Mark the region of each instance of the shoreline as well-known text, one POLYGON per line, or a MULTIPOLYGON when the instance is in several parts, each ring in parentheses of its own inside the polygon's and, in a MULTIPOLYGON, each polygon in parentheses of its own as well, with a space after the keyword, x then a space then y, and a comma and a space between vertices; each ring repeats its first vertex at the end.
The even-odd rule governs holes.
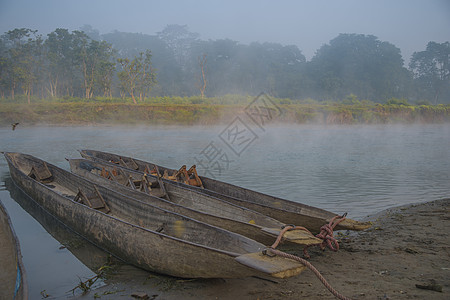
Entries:
MULTIPOLYGON (((450 198, 415 204, 411 204, 388 209, 367 217, 374 223, 371 228, 362 232, 341 232, 336 235, 339 239, 340 249, 337 253, 327 249, 323 251, 313 247, 308 250, 311 256, 310 261, 338 292, 353 299, 448 299, 450 294, 450 240, 442 231, 450 222, 450 198), (443 292, 422 288, 433 286, 443 292)), ((146 272, 128 265, 120 265, 105 281, 106 285, 92 290, 86 294, 74 298, 81 299, 133 299, 132 294, 136 296, 146 295, 151 299, 163 300, 190 299, 221 299, 225 300, 246 299, 336 299, 321 283, 310 270, 306 270, 298 276, 287 279, 265 280, 258 278, 198 280, 185 280, 146 272)))
MULTIPOLYGON (((10 124, 18 122, 23 125, 57 124, 87 124, 91 125, 100 124, 128 124, 133 125, 142 124, 179 125, 215 125, 223 122, 227 123, 238 115, 245 115, 248 111, 248 101, 233 104, 221 103, 206 103, 202 104, 182 103, 159 103, 145 102, 137 104, 132 104, 124 102, 98 102, 94 101, 80 102, 52 102, 38 101, 30 104, 20 103, 0 103, 0 125, 8 126, 10 124)), ((397 105, 373 103, 369 104, 317 103, 312 104, 299 102, 288 104, 283 104, 277 99, 269 108, 274 113, 267 116, 258 112, 254 114, 271 122, 281 122, 293 124, 329 124, 333 125, 344 124, 348 125, 357 124, 441 124, 450 122, 450 105, 446 104, 433 105, 397 105)))
MULTIPOLYGON (((24 123, 26 124, 19 123, 15 130, 23 130, 41 128, 80 128, 84 129, 89 128, 109 128, 113 127, 133 129, 162 128, 178 128, 183 129, 213 127, 219 127, 221 130, 231 123, 226 121, 207 125, 203 124, 179 124, 175 123, 171 124, 155 123, 143 123, 139 124, 133 123, 67 123, 63 124, 53 123, 42 123, 32 124, 24 123)), ((264 127, 267 128, 280 128, 288 126, 307 128, 321 127, 326 128, 354 128, 387 127, 422 126, 450 126, 450 122, 420 123, 421 122, 411 123, 374 123, 370 124, 364 123, 342 124, 312 123, 300 123, 278 122, 271 122, 264 127)), ((0 130, 11 131, 11 124, 0 124, 0 130)))

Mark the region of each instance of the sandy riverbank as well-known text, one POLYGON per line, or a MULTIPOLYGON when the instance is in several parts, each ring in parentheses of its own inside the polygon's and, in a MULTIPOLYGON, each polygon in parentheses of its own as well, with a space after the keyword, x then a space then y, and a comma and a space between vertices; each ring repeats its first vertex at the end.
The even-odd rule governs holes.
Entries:
MULTIPOLYGON (((340 236, 340 251, 336 253, 330 251, 310 250, 312 264, 321 271, 333 287, 346 296, 355 299, 450 299, 450 239, 446 233, 450 220, 450 199, 445 199, 387 210, 369 218, 375 224, 372 228, 364 232, 340 236), (442 292, 424 289, 419 289, 416 285, 428 286, 434 283, 435 288, 442 288, 442 292)), ((151 299, 221 299, 225 300, 252 299, 335 299, 309 269, 296 277, 272 282, 256 278, 203 280, 181 280, 153 274, 123 265, 107 281, 107 285, 86 294, 80 299, 92 299, 99 296, 103 299, 132 299, 132 293, 146 294, 151 299)))

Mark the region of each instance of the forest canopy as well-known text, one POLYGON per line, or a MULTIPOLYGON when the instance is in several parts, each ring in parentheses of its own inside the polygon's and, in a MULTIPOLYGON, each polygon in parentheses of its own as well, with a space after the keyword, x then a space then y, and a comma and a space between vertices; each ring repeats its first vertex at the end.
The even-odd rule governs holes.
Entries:
POLYGON ((297 46, 255 42, 247 45, 228 39, 202 40, 197 33, 190 32, 187 26, 169 25, 155 35, 119 32, 102 34, 88 25, 73 32, 59 27, 44 37, 35 30, 24 28, 13 29, 3 34, 0 39, 0 91, 2 99, 14 99, 19 95, 25 96, 29 102, 34 98, 52 98, 75 97, 90 99, 97 97, 131 97, 135 103, 149 96, 195 96, 217 97, 228 94, 255 95, 264 91, 278 98, 303 99, 311 98, 320 101, 340 101, 354 98, 382 103, 395 99, 404 99, 409 102, 431 104, 450 103, 450 43, 429 42, 424 51, 414 52, 406 67, 399 48, 372 35, 356 34, 341 34, 319 48, 309 62, 297 46))

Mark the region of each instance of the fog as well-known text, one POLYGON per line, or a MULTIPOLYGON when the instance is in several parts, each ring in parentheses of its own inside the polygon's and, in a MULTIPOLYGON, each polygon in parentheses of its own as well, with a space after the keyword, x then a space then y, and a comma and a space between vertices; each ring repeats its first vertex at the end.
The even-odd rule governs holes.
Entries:
POLYGON ((389 42, 400 48, 404 59, 408 61, 413 51, 423 51, 428 41, 445 42, 450 36, 450 2, 445 0, 435 0, 361 1, 357 0, 341 1, 284 1, 280 2, 268 1, 209 1, 205 0, 193 1, 155 1, 135 0, 129 1, 105 0, 88 1, 28 0, 0 0, 0 29, 2 33, 15 28, 24 28, 37 29, 43 36, 57 28, 76 30, 87 24, 98 30, 103 34, 116 30, 124 32, 134 32, 154 35, 169 24, 187 25, 192 32, 199 33, 202 40, 228 38, 242 43, 259 42, 271 42, 298 46, 307 59, 311 59, 317 49, 341 33, 355 33, 376 35, 380 40, 389 42))
MULTIPOLYGON (((215 116, 215 125, 177 126, 156 126, 137 120, 128 126, 112 125, 82 126, 67 122, 67 126, 33 125, 32 109, 23 116, 31 115, 30 121, 24 118, 13 132, 8 122, 0 125, 0 150, 31 154, 67 170, 69 166, 65 158, 79 157, 78 149, 95 149, 130 156, 173 168, 197 164, 199 174, 283 198, 325 209, 340 214, 348 212, 351 219, 360 219, 390 207, 446 198, 450 195, 450 124, 419 124, 339 125, 316 124, 294 125, 273 123, 262 124, 252 118, 248 111, 217 113, 212 109, 209 116, 204 115, 206 125, 215 116)), ((297 46, 308 61, 314 56, 316 51, 342 33, 372 35, 399 48, 406 65, 414 52, 424 50, 429 41, 440 43, 450 40, 450 0, 365 0, 280 1, 256 0, 245 1, 177 0, 168 1, 138 0, 123 1, 111 0, 0 0, 0 35, 16 28, 27 28, 38 31, 43 37, 61 27, 70 31, 90 28, 102 35, 114 32, 137 33, 154 36, 170 24, 185 25, 203 41, 227 39, 244 44, 269 42, 297 46)), ((69 242, 82 243, 72 237, 52 238, 51 226, 29 213, 26 206, 33 203, 13 185, 5 158, 0 160, 0 200, 6 206, 20 240, 32 298, 48 293, 53 298, 68 298, 71 290, 83 278, 93 277, 96 268, 92 271, 73 255, 69 242)), ((232 103, 259 94, 267 86, 266 81, 252 85, 237 75, 234 84, 225 73, 243 75, 231 67, 251 60, 253 51, 241 59, 238 54, 232 64, 209 65, 207 96, 234 93, 244 96, 224 98, 224 102, 211 102, 210 106, 232 103)), ((164 46, 151 48, 160 86, 153 89, 156 96, 183 96, 198 95, 195 72, 183 71, 179 64, 168 64, 176 58, 167 54, 164 46)), ((287 72, 278 82, 289 82, 294 96, 277 94, 287 98, 302 99, 305 87, 314 89, 314 85, 307 83, 300 67, 297 81, 288 81, 296 77, 287 72)), ((68 97, 64 84, 71 81, 61 77, 59 90, 55 90, 58 100, 84 96, 84 85, 74 82, 76 91, 68 97)), ((47 76, 35 89, 36 97, 49 98, 47 76)), ((129 57, 135 56, 136 46, 123 39, 129 57)), ((84 246, 75 248, 90 253, 83 257, 104 259, 84 246)), ((247 67, 249 78, 253 79, 265 72, 247 67)), ((146 111, 149 119, 169 111, 146 111)), ((269 65, 269 61, 258 56, 254 65, 269 65)), ((450 103, 450 88, 439 101, 450 103)), ((104 113, 110 125, 116 113, 104 113)), ((328 95, 312 93, 320 101, 328 95)), ((384 72, 376 77, 390 82, 384 72)), ((399 95, 417 94, 419 87, 404 94, 399 95)), ((289 90, 285 85, 280 85, 277 92, 289 90)), ((147 36, 147 43, 159 44, 147 36)), ((362 94, 358 101, 371 98, 362 94)), ((377 95, 370 99, 386 101, 377 95)), ((133 274, 124 272, 126 278, 133 278, 133 274)), ((175 103, 182 97, 174 97, 170 100, 175 103)), ((79 110, 89 117, 89 110, 79 110)), ((117 81, 115 97, 119 97, 117 81)), ((350 58, 345 65, 355 63, 350 58)), ((95 96, 103 96, 97 90, 95 96)))

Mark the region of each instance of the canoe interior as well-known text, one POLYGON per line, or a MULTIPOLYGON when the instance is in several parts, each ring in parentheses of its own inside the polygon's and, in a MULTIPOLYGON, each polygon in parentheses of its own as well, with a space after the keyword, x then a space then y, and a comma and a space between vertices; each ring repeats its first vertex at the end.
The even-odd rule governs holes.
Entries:
MULTIPOLYGON (((164 180, 162 183, 169 195, 168 200, 155 198, 149 193, 140 192, 133 189, 123 181, 118 181, 101 176, 108 173, 122 174, 135 180, 144 176, 148 176, 150 182, 156 182, 154 176, 148 175, 142 172, 132 170, 100 160, 96 161, 92 161, 84 159, 70 159, 69 161, 72 172, 87 178, 93 181, 130 196, 152 204, 159 207, 180 213, 201 221, 244 235, 260 242, 266 245, 271 245, 275 240, 282 228, 285 224, 266 216, 248 209, 240 207, 222 200, 171 183, 171 181, 164 180)), ((306 231, 289 231, 285 235, 286 242, 304 245, 315 244, 322 242, 306 231)))
MULTIPOLYGON (((192 186, 189 187, 215 196, 228 196, 239 199, 245 199, 246 202, 253 202, 277 209, 289 211, 301 214, 307 214, 313 217, 323 218, 328 219, 334 217, 336 214, 318 208, 295 202, 279 198, 237 186, 216 180, 201 176, 200 176, 205 190, 210 190, 208 191, 202 191, 203 189, 192 186)), ((148 165, 152 170, 156 165, 162 174, 166 170, 171 174, 177 170, 168 168, 151 163, 129 157, 93 150, 82 150, 81 155, 86 158, 94 157, 102 160, 116 163, 120 161, 123 161, 126 167, 144 172, 144 171, 148 165)))
MULTIPOLYGON (((162 180, 161 182, 167 192, 168 197, 161 197, 173 203, 209 214, 216 215, 226 218, 237 220, 243 223, 255 224, 260 227, 275 227, 280 228, 285 224, 274 219, 261 214, 214 197, 174 184, 167 180, 162 180)), ((132 182, 141 180, 145 173, 139 171, 135 171, 116 165, 102 161, 76 160, 70 160, 72 170, 76 172, 78 168, 86 170, 95 175, 104 177, 100 173, 104 172, 120 174, 120 177, 131 178, 132 182)), ((161 189, 156 176, 149 175, 145 175, 152 184, 149 194, 154 196, 153 190, 156 190, 156 194, 160 194, 161 189)), ((127 181, 118 179, 117 183, 130 187, 127 181)))
MULTIPOLYGON (((314 232, 319 231, 320 227, 331 220, 337 214, 315 207, 265 194, 209 178, 201 176, 200 175, 204 188, 187 185, 183 183, 177 182, 178 185, 210 195, 215 197, 259 212, 287 224, 291 224, 304 226, 314 232)), ((172 174, 175 170, 133 158, 95 150, 83 150, 79 153, 85 158, 116 162, 121 161, 123 166, 141 171, 157 166, 161 172, 167 171, 172 174)), ((344 229, 353 230, 364 230, 372 225, 368 222, 360 222, 347 218, 336 227, 336 230, 344 229)))
MULTIPOLYGON (((291 211, 297 213, 308 214, 315 217, 333 218, 336 214, 314 207, 299 203, 282 199, 258 192, 209 178, 200 176, 204 187, 206 190, 210 190, 220 194, 240 199, 245 199, 249 202, 253 202, 279 209, 291 211)), ((151 163, 129 157, 93 150, 82 150, 81 155, 86 158, 91 157, 119 164, 119 162, 123 162, 121 165, 128 168, 144 172, 148 165, 152 170, 157 166, 161 174, 167 171, 171 174, 177 170, 168 168, 151 163)), ((203 189, 199 188, 197 189, 201 191, 203 189)), ((197 187, 191 186, 192 189, 197 187)))
MULTIPOLYGON (((245 202, 254 202, 274 209, 288 211, 298 214, 306 214, 314 218, 332 219, 336 214, 317 208, 299 203, 293 202, 257 192, 223 182, 200 176, 204 185, 204 189, 192 186, 185 185, 184 183, 178 183, 178 185, 193 189, 201 193, 203 193, 224 199, 232 200, 232 198, 239 199, 246 199, 240 204, 245 204, 245 202)), ((80 150, 82 157, 89 159, 95 158, 97 161, 101 160, 115 163, 123 160, 125 167, 139 171, 144 172, 148 165, 152 170, 156 165, 162 174, 166 170, 171 173, 177 170, 167 168, 151 163, 129 157, 93 150, 80 150)))
MULTIPOLYGON (((87 195, 91 195, 96 194, 96 187, 102 196, 110 210, 107 214, 112 217, 141 227, 160 234, 183 240, 184 241, 205 246, 209 248, 218 249, 238 255, 250 252, 257 252, 265 246, 252 240, 232 233, 188 218, 127 197, 102 187, 64 170, 47 163, 47 166, 52 175, 51 182, 41 183, 54 192, 65 197, 70 201, 74 200, 80 189, 87 195)), ((25 174, 29 174, 33 166, 41 167, 43 163, 42 161, 33 157, 19 154, 11 154, 11 158, 16 164, 19 169, 25 174)))

